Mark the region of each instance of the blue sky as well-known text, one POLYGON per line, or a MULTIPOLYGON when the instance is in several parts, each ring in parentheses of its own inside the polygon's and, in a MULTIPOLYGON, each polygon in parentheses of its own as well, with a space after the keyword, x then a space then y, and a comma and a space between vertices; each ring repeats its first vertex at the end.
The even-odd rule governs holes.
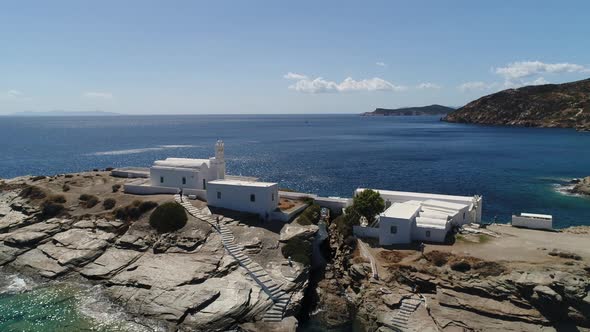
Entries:
POLYGON ((285 1, 22 1, 0 1, 0 114, 22 111, 68 110, 73 111, 99 110, 133 114, 312 113, 360 113, 379 107, 396 107, 437 103, 456 106, 501 89, 529 84, 558 83, 590 77, 590 24, 588 19, 590 1, 576 1, 285 1))

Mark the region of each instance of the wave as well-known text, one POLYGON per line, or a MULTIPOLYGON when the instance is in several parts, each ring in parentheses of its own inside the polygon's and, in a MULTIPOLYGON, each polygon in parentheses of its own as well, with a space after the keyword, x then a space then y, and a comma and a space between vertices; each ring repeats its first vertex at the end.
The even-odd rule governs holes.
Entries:
POLYGON ((97 285, 91 287, 79 286, 85 289, 76 296, 78 305, 76 310, 83 315, 91 319, 97 324, 96 328, 110 330, 114 329, 124 331, 130 331, 139 332, 148 331, 152 332, 157 331, 165 331, 161 323, 149 319, 133 317, 125 312, 120 306, 114 303, 105 295, 103 286, 97 285))
POLYGON ((567 183, 569 184, 553 184, 554 191, 565 196, 577 197, 581 197, 583 195, 575 193, 571 192, 575 185, 571 184, 567 183))
POLYGON ((121 150, 116 150, 96 152, 90 153, 85 155, 92 156, 98 156, 119 155, 138 154, 153 151, 159 151, 169 149, 173 149, 188 148, 199 147, 196 145, 157 145, 159 146, 144 148, 131 149, 121 150))
POLYGON ((15 275, 2 275, 0 278, 3 280, 0 280, 0 294, 17 294, 22 293, 28 291, 32 289, 34 285, 32 280, 28 280, 22 277, 15 275))

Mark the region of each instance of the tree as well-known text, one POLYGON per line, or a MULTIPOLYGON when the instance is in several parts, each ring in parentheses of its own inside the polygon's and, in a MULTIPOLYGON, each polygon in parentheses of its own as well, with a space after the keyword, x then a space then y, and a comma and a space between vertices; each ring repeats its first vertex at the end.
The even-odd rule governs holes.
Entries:
POLYGON ((353 218, 353 224, 358 224, 361 215, 362 216, 366 217, 370 225, 375 220, 375 216, 384 211, 385 207, 385 204, 379 193, 370 189, 364 190, 354 197, 352 206, 348 208, 346 212, 353 218))

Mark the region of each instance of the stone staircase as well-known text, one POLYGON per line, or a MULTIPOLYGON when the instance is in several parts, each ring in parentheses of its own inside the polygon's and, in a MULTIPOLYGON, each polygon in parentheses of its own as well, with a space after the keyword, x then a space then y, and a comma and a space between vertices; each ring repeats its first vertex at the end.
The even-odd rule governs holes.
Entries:
POLYGON ((290 300, 290 296, 281 289, 281 285, 278 285, 259 264, 251 260, 240 245, 234 243, 234 236, 230 229, 221 221, 219 222, 213 218, 207 208, 199 209, 195 207, 188 201, 188 197, 181 197, 178 194, 173 197, 180 204, 193 216, 207 222, 221 235, 222 243, 227 252, 247 271, 249 275, 268 295, 272 299, 273 303, 272 307, 266 312, 263 318, 264 322, 280 322, 283 318, 285 310, 290 300))
POLYGON ((417 309, 422 302, 421 298, 410 297, 412 298, 407 298, 403 299, 400 308, 396 312, 392 320, 392 325, 397 329, 403 331, 409 331, 413 330, 408 327, 408 321, 413 312, 417 309))

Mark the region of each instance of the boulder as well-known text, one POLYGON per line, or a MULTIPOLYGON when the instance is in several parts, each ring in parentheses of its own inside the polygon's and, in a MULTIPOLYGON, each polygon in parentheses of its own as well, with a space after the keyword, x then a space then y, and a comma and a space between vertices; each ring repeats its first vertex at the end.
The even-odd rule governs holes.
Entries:
POLYGON ((41 232, 29 231, 25 231, 23 232, 19 232, 13 233, 8 236, 4 239, 4 242, 9 245, 19 247, 29 247, 39 242, 44 239, 49 237, 49 235, 45 233, 41 232))
POLYGON ((0 266, 1 266, 13 261, 20 254, 25 251, 27 250, 25 249, 17 248, 5 245, 0 243, 0 266))
POLYGON ((355 280, 360 280, 366 278, 367 274, 364 264, 353 264, 350 268, 349 273, 350 277, 354 279, 355 280))
POLYGON ((33 274, 37 274, 47 278, 54 278, 67 272, 70 268, 59 264, 56 260, 47 256, 39 249, 35 248, 22 254, 9 264, 10 266, 16 270, 29 272, 33 274))
POLYGON ((104 279, 110 277, 133 262, 143 254, 137 251, 131 250, 120 249, 113 247, 106 250, 101 256, 83 268, 80 272, 83 276, 93 279, 104 279))
POLYGON ((293 224, 285 224, 282 228, 280 232, 280 236, 279 241, 282 242, 287 242, 293 238, 300 237, 306 240, 310 240, 315 234, 319 230, 318 226, 314 225, 302 225, 291 223, 293 224))

